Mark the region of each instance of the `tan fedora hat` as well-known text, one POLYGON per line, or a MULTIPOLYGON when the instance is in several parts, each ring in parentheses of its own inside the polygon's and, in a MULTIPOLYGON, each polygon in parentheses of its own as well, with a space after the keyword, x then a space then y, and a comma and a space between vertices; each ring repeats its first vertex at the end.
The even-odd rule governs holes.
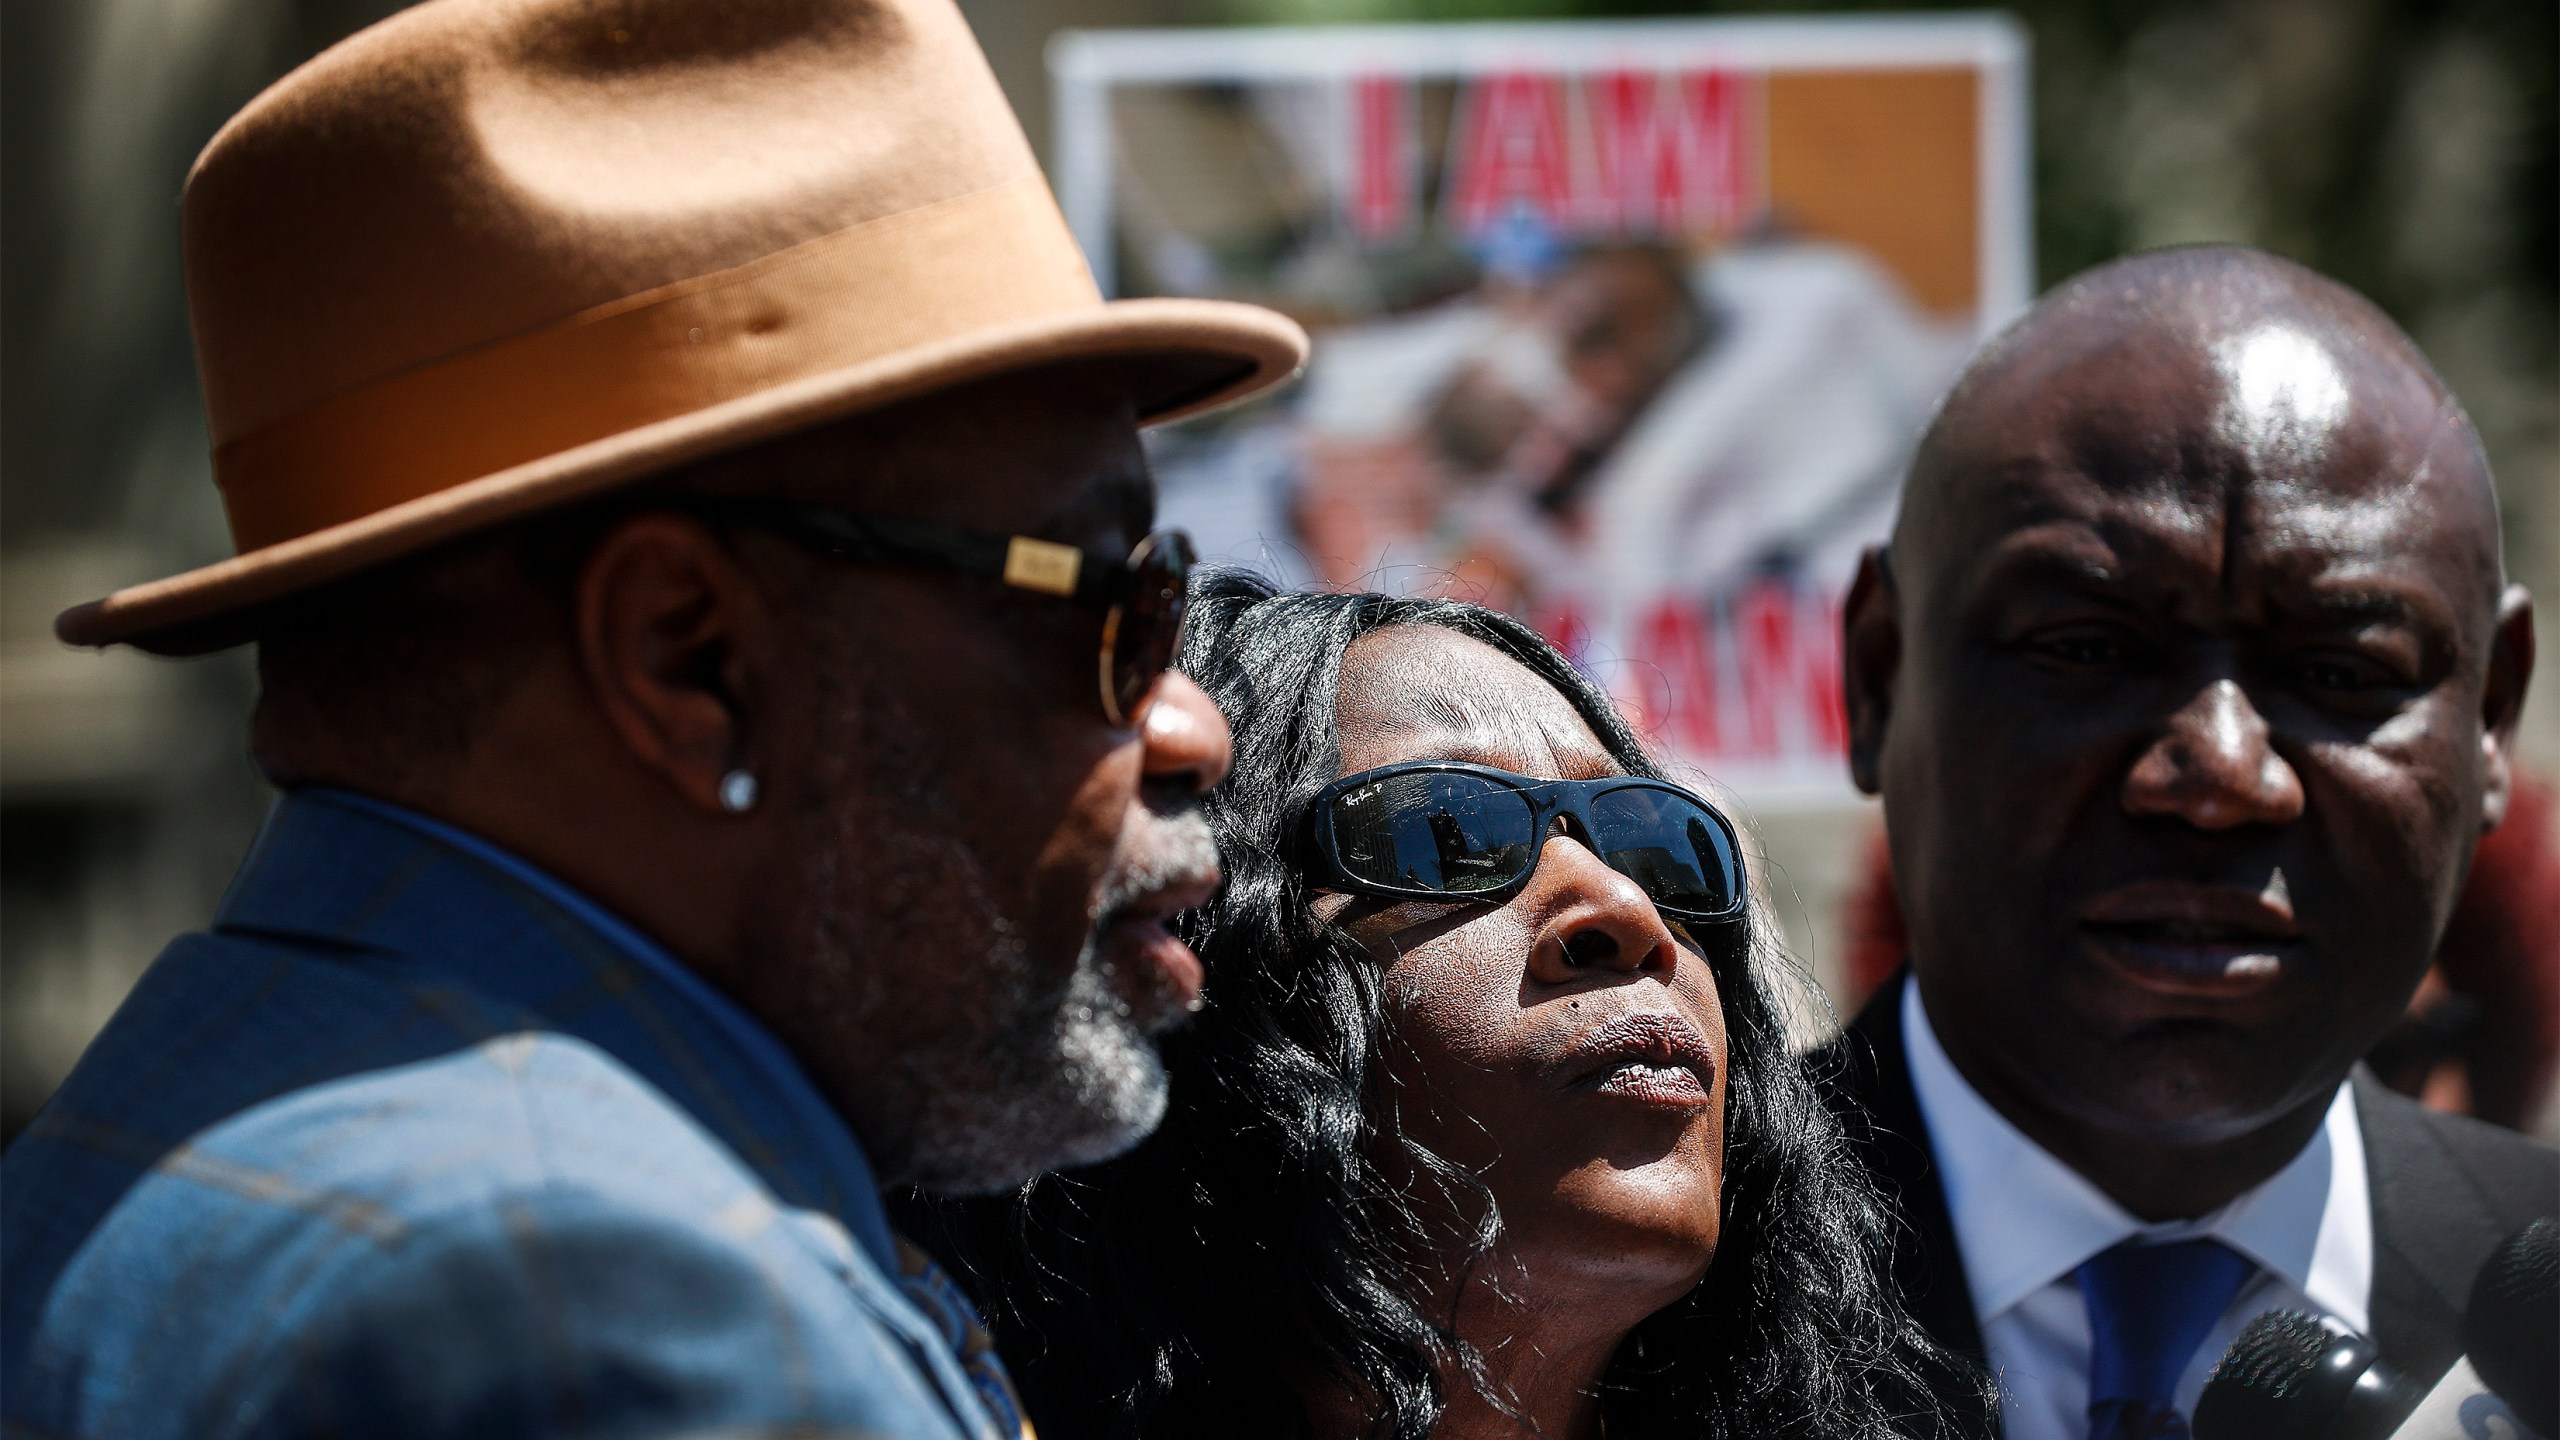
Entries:
POLYGON ((237 556, 70 609, 56 620, 64 641, 187 654, 246 639, 248 612, 371 565, 706 454, 967 380, 1050 362, 1093 362, 1124 378, 1141 419, 1164 420, 1242 397, 1285 379, 1304 361, 1305 334, 1284 316, 1238 303, 1186 300, 1103 302, 991 72, 951 0, 430 0, 328 50, 263 93, 217 134, 190 174, 183 201, 187 286, 220 487, 237 556))

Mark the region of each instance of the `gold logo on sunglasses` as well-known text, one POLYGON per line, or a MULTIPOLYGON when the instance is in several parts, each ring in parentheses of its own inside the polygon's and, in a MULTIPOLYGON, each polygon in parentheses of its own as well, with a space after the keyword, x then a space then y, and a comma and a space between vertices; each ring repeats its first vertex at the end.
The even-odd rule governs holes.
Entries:
POLYGON ((1005 584, 1061 596, 1072 596, 1075 592, 1083 555, 1074 547, 1024 536, 1010 538, 1002 576, 1005 584))

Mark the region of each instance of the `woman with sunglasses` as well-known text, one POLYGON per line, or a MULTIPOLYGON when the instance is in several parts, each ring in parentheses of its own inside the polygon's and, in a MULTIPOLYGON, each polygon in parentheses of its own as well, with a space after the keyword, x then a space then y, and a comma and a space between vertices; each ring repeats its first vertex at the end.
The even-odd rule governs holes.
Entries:
MULTIPOLYGON (((1881 1220, 1789 1052, 1776 994, 1785 960, 1756 933, 1733 828, 1705 799, 1663 780, 1608 701, 1532 631, 1476 606, 1365 595, 1287 595, 1232 571, 1195 579, 1180 664, 1217 699, 1234 729, 1234 770, 1207 803, 1228 879, 1186 930, 1209 973, 1206 1010, 1165 1045, 1173 1107, 1158 1134, 1124 1159, 937 1217, 943 1248, 969 1265, 1043 1436, 1590 1437, 1871 1437, 1939 1432, 1909 1418, 1921 1368, 1956 1364, 1932 1349, 1878 1281, 1881 1220)), ((1982 1433, 1980 1416, 1946 1418, 1946 1433, 1982 1433)))

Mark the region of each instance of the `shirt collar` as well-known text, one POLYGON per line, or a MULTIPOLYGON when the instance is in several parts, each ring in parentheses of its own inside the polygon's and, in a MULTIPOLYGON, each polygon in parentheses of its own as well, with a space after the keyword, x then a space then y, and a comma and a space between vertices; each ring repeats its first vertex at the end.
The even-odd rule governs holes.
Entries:
POLYGON ((2147 1225, 2025 1135, 1980 1096, 1955 1068, 1933 1033, 1914 979, 1906 978, 1900 1002, 1910 1076, 1944 1192, 1978 1320, 1987 1323, 2045 1286, 2067 1278, 2084 1261, 2125 1240, 2217 1239, 2281 1278, 2339 1321, 2366 1332, 2372 1267, 2371 1220, 2361 1132, 2348 1085, 2338 1086, 2319 1131, 2281 1171, 2212 1213, 2194 1220, 2147 1225))
POLYGON ((735 1003, 630 924, 544 870, 484 838, 396 804, 348 791, 316 789, 297 793, 296 801, 317 801, 346 807, 416 832, 504 874, 568 914, 673 993, 727 1041, 786 1109, 799 1132, 839 1179, 840 1220, 886 1273, 896 1273, 896 1247, 867 1157, 837 1112, 825 1102, 804 1070, 774 1036, 735 1003))

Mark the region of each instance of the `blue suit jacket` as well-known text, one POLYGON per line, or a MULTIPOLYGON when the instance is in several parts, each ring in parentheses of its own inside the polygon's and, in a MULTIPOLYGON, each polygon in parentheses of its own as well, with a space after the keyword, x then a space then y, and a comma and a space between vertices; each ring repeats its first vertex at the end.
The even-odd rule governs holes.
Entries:
POLYGON ((998 1432, 945 1338, 897 1287, 893 1246, 869 1170, 853 1139, 771 1037, 648 943, 518 860, 376 802, 313 791, 279 804, 209 932, 182 936, 161 956, 58 1093, 0 1162, 0 1409, 12 1434, 117 1436, 654 1436, 723 1428, 980 1440, 998 1432))

